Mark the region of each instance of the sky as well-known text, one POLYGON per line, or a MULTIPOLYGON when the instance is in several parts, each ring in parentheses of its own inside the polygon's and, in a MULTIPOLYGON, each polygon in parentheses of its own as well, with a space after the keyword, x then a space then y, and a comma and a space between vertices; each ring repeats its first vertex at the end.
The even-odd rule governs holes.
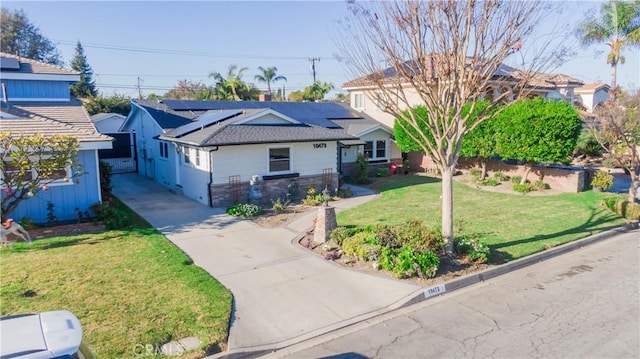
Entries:
MULTIPOLYGON (((81 42, 101 94, 108 96, 114 94, 138 97, 138 77, 142 94, 164 94, 183 79, 210 84, 214 81, 207 76, 212 72, 226 73, 230 64, 249 68, 242 80, 253 83, 259 67, 277 66, 278 74, 286 77, 288 81, 275 83, 272 87, 286 86, 286 91, 301 90, 313 83, 310 58, 319 58, 315 65, 317 81, 332 83, 337 89, 328 95, 333 97, 351 77, 339 59, 340 51, 335 41, 337 22, 348 14, 344 0, 306 1, 25 1, 3 1, 1 6, 13 9, 23 9, 32 23, 39 27, 42 34, 54 42, 67 65, 73 57, 77 41, 81 42)), ((553 72, 563 73, 588 83, 601 81, 610 83, 610 68, 605 62, 607 47, 603 44, 584 48, 578 47, 574 56, 553 72)), ((618 84, 627 89, 640 87, 640 49, 625 51, 626 63, 618 66, 618 84)), ((565 25, 575 27, 589 9, 599 9, 601 2, 585 0, 565 3, 567 7, 561 18, 565 25)), ((255 82, 256 86, 266 90, 266 85, 255 82)), ((568 37, 567 42, 577 42, 568 37)))

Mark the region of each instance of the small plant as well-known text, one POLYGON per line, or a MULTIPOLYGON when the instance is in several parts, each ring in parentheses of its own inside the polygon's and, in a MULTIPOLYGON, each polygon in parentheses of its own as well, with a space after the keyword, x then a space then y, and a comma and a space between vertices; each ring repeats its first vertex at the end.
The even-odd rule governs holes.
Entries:
POLYGON ((609 188, 613 185, 613 179, 614 179, 612 175, 606 172, 602 171, 596 171, 592 180, 591 183, 592 186, 595 187, 605 190, 609 188))
POLYGON ((421 278, 432 278, 436 273, 440 263, 438 256, 434 252, 428 251, 423 253, 416 251, 410 247, 404 245, 397 253, 397 255, 393 264, 392 273, 398 278, 407 278, 417 276, 421 278))
POLYGON ((376 172, 376 176, 379 177, 386 177, 390 176, 390 172, 389 168, 379 168, 376 172))
POLYGON ((528 193, 532 191, 533 189, 532 185, 528 183, 522 184, 521 184, 517 183, 519 184, 514 184, 512 188, 515 192, 522 193, 528 193))
POLYGON ((478 184, 482 186, 496 186, 500 185, 500 181, 496 179, 487 178, 482 180, 477 181, 478 184))
POLYGON ((272 208, 274 212, 274 213, 278 214, 283 213, 286 211, 290 204, 290 200, 288 199, 283 201, 281 198, 279 198, 274 201, 273 199, 272 202, 272 208))
POLYGON ((602 163, 603 167, 608 168, 613 168, 617 167, 618 163, 617 162, 614 158, 607 158, 602 161, 602 163))
POLYGON ((455 247, 457 253, 467 256, 469 260, 475 263, 486 263, 490 258, 490 251, 489 247, 484 244, 478 239, 474 237, 470 236, 462 237, 458 237, 454 239, 454 243, 455 247))
POLYGON ((53 203, 49 201, 46 206, 46 211, 47 223, 50 224, 51 224, 57 221, 57 217, 55 215, 55 210, 54 205, 53 203))
POLYGON ((522 180, 522 176, 518 175, 511 177, 511 182, 514 184, 520 184, 520 183, 522 180))
POLYGON ((110 199, 106 199, 104 202, 95 204, 91 206, 91 210, 96 214, 93 221, 103 221, 106 230, 121 229, 127 227, 132 223, 132 218, 129 216, 127 211, 117 201, 110 199))
POLYGON ((343 241, 347 238, 353 235, 353 231, 351 229, 344 227, 336 227, 330 234, 330 239, 335 243, 340 246, 342 246, 343 241))
POLYGON ((410 171, 410 161, 408 159, 404 159, 402 165, 402 170, 405 175, 408 175, 410 171))
MULTIPOLYGON (((303 205, 313 206, 317 206, 323 203, 324 199, 322 193, 318 193, 315 186, 311 186, 306 190, 307 196, 302 201, 303 205)), ((333 200, 332 198, 329 200, 333 200)))
POLYGON ((482 179, 481 178, 482 174, 482 170, 480 168, 474 167, 469 170, 469 174, 474 182, 477 182, 482 179))
POLYGON ((99 163, 100 181, 100 185, 101 191, 103 195, 110 194, 112 189, 111 184, 112 170, 112 166, 104 161, 100 161, 99 163))
POLYGON ((234 206, 227 209, 227 214, 234 216, 253 217, 262 214, 263 210, 262 207, 252 204, 245 203, 247 204, 239 204, 234 206))
POLYGON ((355 182, 359 184, 368 184, 370 183, 368 171, 369 169, 369 165, 368 160, 366 156, 361 154, 362 155, 358 155, 356 162, 354 177, 355 182))
POLYGON ((509 177, 502 172, 501 171, 497 171, 493 173, 493 178, 499 181, 504 182, 509 180, 509 177))
POLYGON ((533 186, 532 184, 534 190, 545 190, 549 188, 549 186, 541 180, 536 180, 535 182, 534 180, 533 186))
POLYGON ((331 251, 325 254, 324 257, 327 260, 334 260, 339 259, 341 255, 340 255, 339 251, 335 250, 333 251, 331 251))
POLYGON ((400 225, 397 230, 397 242, 402 246, 408 246, 419 251, 437 251, 444 248, 445 243, 440 233, 431 228, 430 228, 421 221, 417 219, 410 219, 400 225))
POLYGON ((17 222, 26 230, 30 230, 38 228, 38 226, 36 222, 31 218, 27 216, 25 216, 20 220, 17 222))

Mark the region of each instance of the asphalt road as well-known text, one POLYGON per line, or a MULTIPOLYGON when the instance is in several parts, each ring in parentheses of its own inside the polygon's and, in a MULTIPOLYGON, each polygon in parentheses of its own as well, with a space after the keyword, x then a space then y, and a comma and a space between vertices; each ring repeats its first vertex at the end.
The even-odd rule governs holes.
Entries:
POLYGON ((415 305, 270 354, 268 357, 307 358, 640 358, 640 231, 629 232, 470 287, 441 296, 415 305))

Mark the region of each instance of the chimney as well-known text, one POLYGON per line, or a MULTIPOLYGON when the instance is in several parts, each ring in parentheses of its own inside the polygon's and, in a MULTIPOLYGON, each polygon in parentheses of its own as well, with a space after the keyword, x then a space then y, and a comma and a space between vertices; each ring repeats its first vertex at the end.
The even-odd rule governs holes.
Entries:
POLYGON ((271 94, 263 93, 261 93, 258 100, 261 102, 270 102, 271 100, 271 94))

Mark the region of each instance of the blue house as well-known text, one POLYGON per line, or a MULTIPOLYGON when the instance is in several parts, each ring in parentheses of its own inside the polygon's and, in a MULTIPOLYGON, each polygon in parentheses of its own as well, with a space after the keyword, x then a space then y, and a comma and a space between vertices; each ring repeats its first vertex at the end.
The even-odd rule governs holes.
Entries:
MULTIPOLYGON (((70 85, 80 80, 80 74, 74 71, 0 52, 0 77, 2 89, 2 100, 0 108, 0 131, 9 133, 13 136, 25 136, 40 134, 45 136, 66 135, 76 138, 79 143, 78 161, 81 167, 80 174, 71 172, 79 170, 68 167, 56 172, 59 178, 49 178, 49 183, 20 204, 8 217, 18 220, 28 217, 35 222, 42 223, 47 222, 48 214, 53 215, 60 221, 76 219, 79 212, 86 212, 91 205, 102 201, 100 190, 98 150, 112 148, 112 138, 98 132, 80 101, 70 96, 70 85)), ((2 155, 3 169, 0 185, 2 198, 12 191, 4 182, 4 171, 11 168, 10 156, 2 155)))

